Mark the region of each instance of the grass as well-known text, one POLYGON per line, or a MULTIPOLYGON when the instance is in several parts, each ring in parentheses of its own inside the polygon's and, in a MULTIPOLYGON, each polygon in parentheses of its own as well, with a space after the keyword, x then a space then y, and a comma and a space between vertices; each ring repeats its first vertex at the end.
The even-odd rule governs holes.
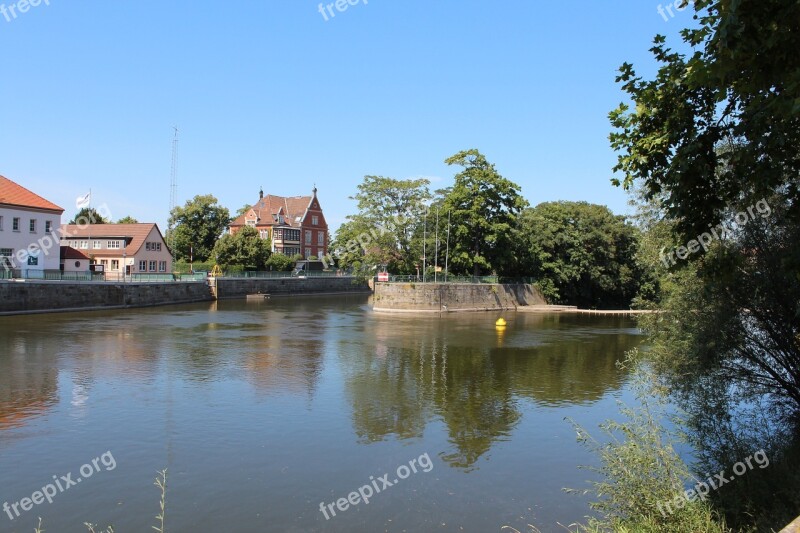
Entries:
MULTIPOLYGON (((157 524, 151 528, 160 533, 165 533, 165 522, 167 479, 167 469, 158 472, 158 476, 153 484, 161 490, 160 509, 160 513, 156 516, 157 524)), ((84 523, 89 533, 114 533, 113 525, 109 525, 106 529, 98 530, 98 525, 87 522, 84 523)), ((40 516, 38 519, 38 525, 34 530, 35 533, 44 533, 46 530, 42 528, 42 520, 40 516)))

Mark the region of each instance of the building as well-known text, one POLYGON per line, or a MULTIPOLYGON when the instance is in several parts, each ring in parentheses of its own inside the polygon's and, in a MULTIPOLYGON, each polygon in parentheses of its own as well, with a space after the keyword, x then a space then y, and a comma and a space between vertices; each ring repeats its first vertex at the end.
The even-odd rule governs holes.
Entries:
POLYGON ((60 267, 59 240, 55 233, 61 224, 62 208, 3 176, 0 176, 0 273, 13 269, 24 270, 26 277, 44 277, 44 271, 49 270, 58 271, 60 267))
POLYGON ((93 264, 102 264, 107 274, 120 274, 124 270, 126 275, 137 274, 166 274, 172 272, 172 256, 156 223, 138 223, 136 224, 106 224, 66 225, 62 227, 61 245, 73 248, 88 256, 93 264))
POLYGON ((228 227, 231 235, 247 226, 255 228, 262 238, 271 238, 272 252, 292 256, 298 254, 306 258, 313 257, 320 258, 327 255, 329 242, 328 227, 317 196, 317 189, 314 187, 312 196, 283 197, 272 195, 264 195, 262 190, 259 195, 259 201, 246 212, 235 219, 228 227))
POLYGON ((81 251, 71 247, 72 246, 61 246, 60 247, 60 267, 62 272, 89 272, 91 261, 89 257, 81 251))

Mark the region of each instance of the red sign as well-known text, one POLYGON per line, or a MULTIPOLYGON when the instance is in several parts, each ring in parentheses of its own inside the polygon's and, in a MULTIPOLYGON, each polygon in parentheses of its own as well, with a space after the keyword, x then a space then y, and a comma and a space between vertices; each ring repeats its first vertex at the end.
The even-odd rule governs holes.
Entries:
POLYGON ((387 272, 382 272, 378 273, 378 281, 381 282, 388 282, 389 280, 389 273, 387 272))

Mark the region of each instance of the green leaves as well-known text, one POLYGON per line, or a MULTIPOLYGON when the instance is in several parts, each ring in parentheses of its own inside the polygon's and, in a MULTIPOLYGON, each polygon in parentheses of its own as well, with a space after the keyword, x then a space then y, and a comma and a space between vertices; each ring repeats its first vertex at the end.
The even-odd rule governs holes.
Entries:
POLYGON ((228 209, 219 205, 217 199, 212 195, 199 195, 188 201, 183 207, 179 206, 172 210, 169 222, 172 231, 168 233, 167 240, 170 245, 177 260, 189 260, 191 255, 195 260, 203 262, 211 258, 211 254, 217 240, 227 227, 230 221, 230 215, 228 209))
POLYGON ((233 235, 227 234, 218 240, 213 250, 213 256, 218 264, 228 267, 236 265, 255 270, 265 270, 271 255, 271 244, 269 239, 262 239, 256 229, 245 226, 233 235))

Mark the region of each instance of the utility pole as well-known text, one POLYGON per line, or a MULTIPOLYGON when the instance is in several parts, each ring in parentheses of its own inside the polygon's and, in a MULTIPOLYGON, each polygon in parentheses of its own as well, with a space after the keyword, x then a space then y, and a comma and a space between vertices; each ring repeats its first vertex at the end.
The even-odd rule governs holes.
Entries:
POLYGON ((438 232, 439 224, 439 208, 437 205, 436 218, 436 222, 435 226, 436 230, 435 241, 435 268, 434 270, 435 282, 439 281, 437 275, 438 273, 438 258, 439 236, 438 232))
POLYGON ((424 222, 423 245, 423 284, 426 280, 426 273, 427 261, 426 252, 427 230, 427 224, 428 208, 426 205, 426 210, 424 218, 424 222))
POLYGON ((448 217, 447 240, 446 250, 445 271, 445 283, 447 282, 448 274, 449 247, 450 230, 451 224, 451 212, 452 211, 448 210, 448 217))

